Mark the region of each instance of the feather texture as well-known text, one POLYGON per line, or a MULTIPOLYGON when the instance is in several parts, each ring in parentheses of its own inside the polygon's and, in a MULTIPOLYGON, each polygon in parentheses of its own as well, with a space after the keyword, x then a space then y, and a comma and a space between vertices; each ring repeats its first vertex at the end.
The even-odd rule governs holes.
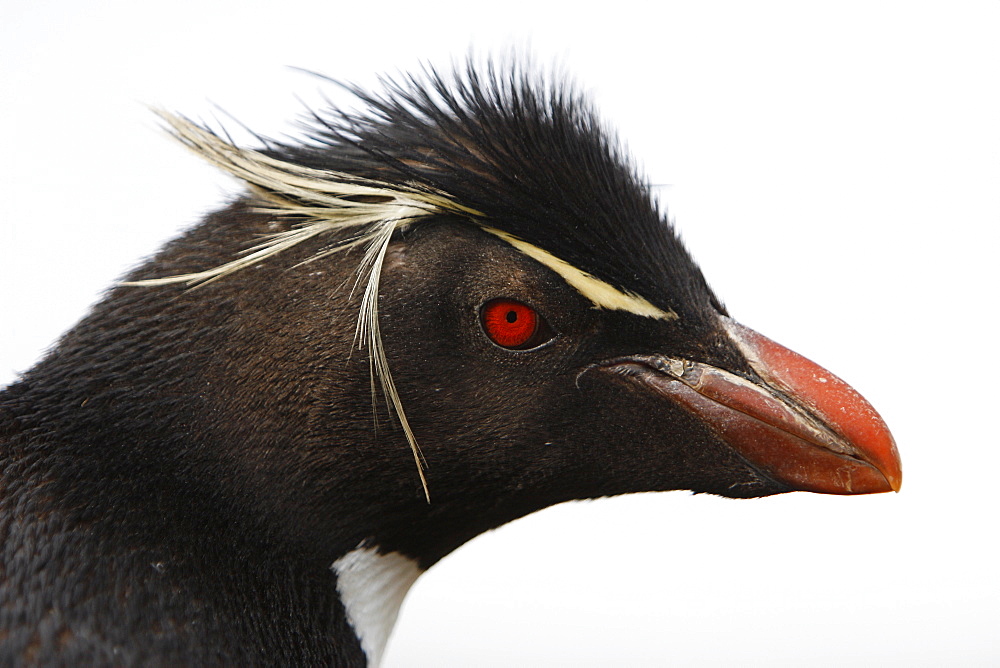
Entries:
POLYGON ((358 347, 368 349, 372 378, 373 402, 376 394, 376 379, 398 419, 412 451, 426 499, 430 502, 430 494, 424 470, 425 464, 393 380, 382 342, 378 319, 378 289, 385 254, 394 231, 429 216, 447 214, 474 217, 482 214, 454 202, 444 195, 422 187, 384 183, 334 171, 306 167, 268 156, 256 150, 238 147, 217 134, 182 117, 162 111, 157 111, 177 139, 206 160, 248 184, 257 203, 256 210, 279 217, 293 217, 302 220, 289 230, 272 235, 237 259, 199 272, 125 283, 134 286, 158 286, 181 283, 194 287, 221 278, 265 260, 319 235, 338 233, 339 241, 310 260, 358 246, 366 248, 358 269, 356 285, 364 284, 355 337, 358 347))

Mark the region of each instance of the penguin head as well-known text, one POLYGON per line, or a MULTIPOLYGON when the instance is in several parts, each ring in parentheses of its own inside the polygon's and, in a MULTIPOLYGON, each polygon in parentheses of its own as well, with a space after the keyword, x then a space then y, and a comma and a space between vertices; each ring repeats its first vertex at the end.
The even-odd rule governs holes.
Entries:
POLYGON ((898 454, 884 422, 863 398, 831 373, 732 320, 675 234, 649 187, 591 107, 571 86, 494 65, 388 83, 378 95, 355 89, 362 111, 314 113, 305 141, 295 144, 266 140, 256 149, 244 148, 179 116, 162 115, 183 144, 248 184, 249 192, 136 271, 119 293, 198 327, 207 348, 196 373, 209 408, 192 429, 220 445, 213 461, 226 463, 231 492, 289 531, 340 536, 341 548, 367 540, 431 563, 480 532, 557 502, 627 493, 683 489, 734 497, 755 497, 796 490, 843 494, 898 490, 901 475, 898 454))

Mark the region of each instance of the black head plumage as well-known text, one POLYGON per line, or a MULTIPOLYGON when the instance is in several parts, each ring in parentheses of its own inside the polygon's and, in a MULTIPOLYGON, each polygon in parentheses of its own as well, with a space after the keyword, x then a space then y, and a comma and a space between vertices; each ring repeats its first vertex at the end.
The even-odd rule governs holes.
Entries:
POLYGON ((552 81, 516 65, 471 65, 449 77, 431 69, 424 77, 412 76, 389 82, 380 94, 348 86, 360 103, 361 111, 347 112, 337 109, 315 112, 306 126, 307 143, 269 146, 269 155, 312 168, 350 173, 393 183, 418 184, 447 194, 458 203, 482 213, 486 223, 539 247, 622 290, 643 296, 664 309, 691 311, 719 303, 661 211, 644 178, 587 99, 566 81, 552 81))

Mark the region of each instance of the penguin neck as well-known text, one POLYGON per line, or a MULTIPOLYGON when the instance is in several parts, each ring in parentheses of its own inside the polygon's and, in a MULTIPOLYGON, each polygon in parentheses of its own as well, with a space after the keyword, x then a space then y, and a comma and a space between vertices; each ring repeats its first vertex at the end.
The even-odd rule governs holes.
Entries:
MULTIPOLYGON (((375 512, 354 527, 351 520, 360 495, 343 492, 353 502, 344 508, 313 508, 285 490, 297 490, 303 499, 323 496, 296 485, 280 471, 268 471, 270 493, 259 488, 260 480, 216 453, 230 449, 211 443, 210 433, 192 424, 184 433, 151 419, 122 430, 123 415, 101 405, 112 403, 102 398, 66 401, 55 384, 35 385, 29 380, 0 392, 0 443, 7 454, 7 466, 0 476, 0 507, 15 503, 20 519, 5 531, 12 544, 24 544, 26 568, 9 586, 29 589, 39 611, 60 609, 62 592, 99 591, 120 602, 104 613, 109 624, 86 632, 116 645, 115 628, 134 629, 149 657, 165 652, 179 663, 257 663, 268 657, 284 657, 280 662, 358 665, 364 653, 370 665, 377 665, 404 595, 420 571, 414 562, 400 555, 379 555, 375 546, 357 549, 363 537, 372 534, 375 512), (61 423, 61 413, 81 414, 103 406, 100 417, 61 423), (52 551, 66 555, 56 572, 44 565, 52 551), (48 581, 40 589, 28 573, 45 571, 48 581), (213 647, 216 655, 197 654, 213 647)), ((91 608, 76 605, 65 612, 67 625, 93 625, 90 619, 72 617, 91 608)))

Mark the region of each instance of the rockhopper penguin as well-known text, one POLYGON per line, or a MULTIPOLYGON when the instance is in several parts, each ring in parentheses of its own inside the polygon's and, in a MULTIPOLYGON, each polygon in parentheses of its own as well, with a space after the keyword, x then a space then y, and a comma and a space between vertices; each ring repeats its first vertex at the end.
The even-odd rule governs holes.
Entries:
POLYGON ((637 492, 680 489, 743 498, 800 490, 846 495, 898 490, 902 472, 893 439, 872 406, 836 376, 731 319, 674 233, 642 178, 584 99, 570 87, 506 62, 389 80, 380 94, 355 90, 362 110, 313 113, 301 144, 264 139, 250 149, 178 116, 161 114, 176 138, 246 184, 247 191, 156 254, 117 286, 34 367, 0 394, 0 536, 0 655, 3 665, 377 665, 407 588, 421 572, 479 533, 562 501, 637 492))

